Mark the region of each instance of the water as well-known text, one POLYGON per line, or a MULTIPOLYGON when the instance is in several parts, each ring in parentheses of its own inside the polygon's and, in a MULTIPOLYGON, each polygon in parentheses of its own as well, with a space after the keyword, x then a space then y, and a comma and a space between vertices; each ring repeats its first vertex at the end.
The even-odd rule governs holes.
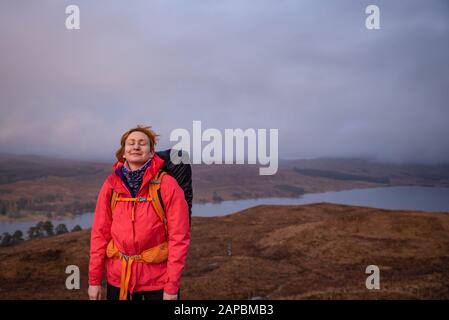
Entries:
MULTIPOLYGON (((299 204, 307 204, 321 202, 329 202, 333 203, 374 207, 388 209, 433 211, 438 212, 440 211, 449 212, 449 188, 417 187, 389 187, 347 190, 335 192, 326 192, 322 193, 306 194, 298 198, 268 198, 228 201, 224 201, 220 203, 194 204, 192 210, 194 216, 201 216, 205 217, 222 216, 243 210, 257 205, 268 204, 290 205, 299 204)), ((93 220, 93 213, 87 213, 68 219, 51 220, 56 228, 59 223, 64 223, 70 231, 75 225, 80 225, 83 229, 90 228, 93 220)), ((37 223, 36 221, 15 221, 11 222, 0 222, 0 235, 4 232, 8 232, 12 234, 15 230, 21 230, 25 237, 29 228, 37 223)))
POLYGON ((440 211, 449 212, 449 188, 417 187, 388 187, 346 190, 334 192, 314 193, 306 194, 298 198, 266 198, 231 201, 224 201, 220 203, 211 203, 194 206, 193 211, 195 216, 204 216, 208 217, 225 215, 258 205, 267 204, 280 204, 284 205, 307 204, 325 202, 372 207, 397 210, 415 210, 439 212, 440 211))

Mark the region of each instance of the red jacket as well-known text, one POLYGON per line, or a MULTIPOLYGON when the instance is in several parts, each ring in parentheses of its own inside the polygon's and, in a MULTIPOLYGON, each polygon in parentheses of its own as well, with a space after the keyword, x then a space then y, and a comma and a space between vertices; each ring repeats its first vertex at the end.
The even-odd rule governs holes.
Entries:
MULTIPOLYGON (((100 191, 97 201, 91 235, 89 273, 89 285, 100 285, 105 261, 107 279, 108 283, 120 288, 121 280, 121 259, 111 259, 106 257, 107 244, 112 238, 119 251, 129 256, 136 255, 147 249, 163 242, 165 237, 165 228, 150 202, 135 203, 135 220, 133 224, 131 217, 131 202, 118 202, 112 217, 110 205, 113 189, 117 192, 119 197, 132 197, 120 176, 114 172, 107 178, 100 191)), ((175 178, 165 174, 161 182, 161 194, 166 213, 168 232, 168 261, 158 264, 133 263, 129 285, 129 291, 134 292, 164 289, 167 294, 177 294, 179 287, 181 274, 184 268, 190 241, 190 233, 188 207, 183 191, 175 178)), ((150 165, 145 171, 141 186, 136 197, 147 197, 149 188, 149 182, 163 165, 164 161, 155 154, 150 165)), ((113 167, 114 171, 124 164, 118 161, 113 167)))

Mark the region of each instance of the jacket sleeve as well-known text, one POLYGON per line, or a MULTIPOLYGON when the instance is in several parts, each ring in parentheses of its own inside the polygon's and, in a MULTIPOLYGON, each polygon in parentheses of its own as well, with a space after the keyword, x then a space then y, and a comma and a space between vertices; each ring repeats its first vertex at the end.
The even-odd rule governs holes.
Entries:
POLYGON ((164 203, 166 214, 168 230, 168 252, 167 271, 168 279, 163 291, 169 294, 177 294, 179 289, 181 275, 184 268, 190 243, 190 234, 189 211, 188 205, 185 199, 183 191, 174 178, 168 175, 164 175, 161 187, 161 192, 164 203))
POLYGON ((106 181, 101 188, 97 201, 91 233, 90 250, 89 273, 89 285, 100 285, 102 280, 107 245, 111 238, 111 230, 112 218, 110 204, 112 193, 112 189, 109 185, 108 181, 106 181))

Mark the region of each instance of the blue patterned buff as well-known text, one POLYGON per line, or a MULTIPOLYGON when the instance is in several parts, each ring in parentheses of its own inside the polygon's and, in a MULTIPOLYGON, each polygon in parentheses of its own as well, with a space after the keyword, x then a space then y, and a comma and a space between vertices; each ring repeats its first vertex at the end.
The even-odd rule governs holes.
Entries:
POLYGON ((121 167, 121 170, 123 174, 130 189, 132 195, 134 198, 137 194, 142 183, 142 180, 145 172, 151 163, 152 158, 151 160, 150 158, 144 165, 139 168, 135 170, 133 170, 129 169, 127 163, 121 167))

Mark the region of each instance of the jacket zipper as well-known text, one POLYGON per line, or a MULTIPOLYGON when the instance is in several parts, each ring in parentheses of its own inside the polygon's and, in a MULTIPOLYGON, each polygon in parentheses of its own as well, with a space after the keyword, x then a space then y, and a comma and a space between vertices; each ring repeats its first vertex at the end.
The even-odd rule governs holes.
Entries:
POLYGON ((132 202, 132 213, 134 216, 134 218, 132 220, 133 236, 133 245, 135 253, 135 254, 139 254, 136 249, 135 234, 135 206, 136 202, 134 202, 136 201, 132 202))

